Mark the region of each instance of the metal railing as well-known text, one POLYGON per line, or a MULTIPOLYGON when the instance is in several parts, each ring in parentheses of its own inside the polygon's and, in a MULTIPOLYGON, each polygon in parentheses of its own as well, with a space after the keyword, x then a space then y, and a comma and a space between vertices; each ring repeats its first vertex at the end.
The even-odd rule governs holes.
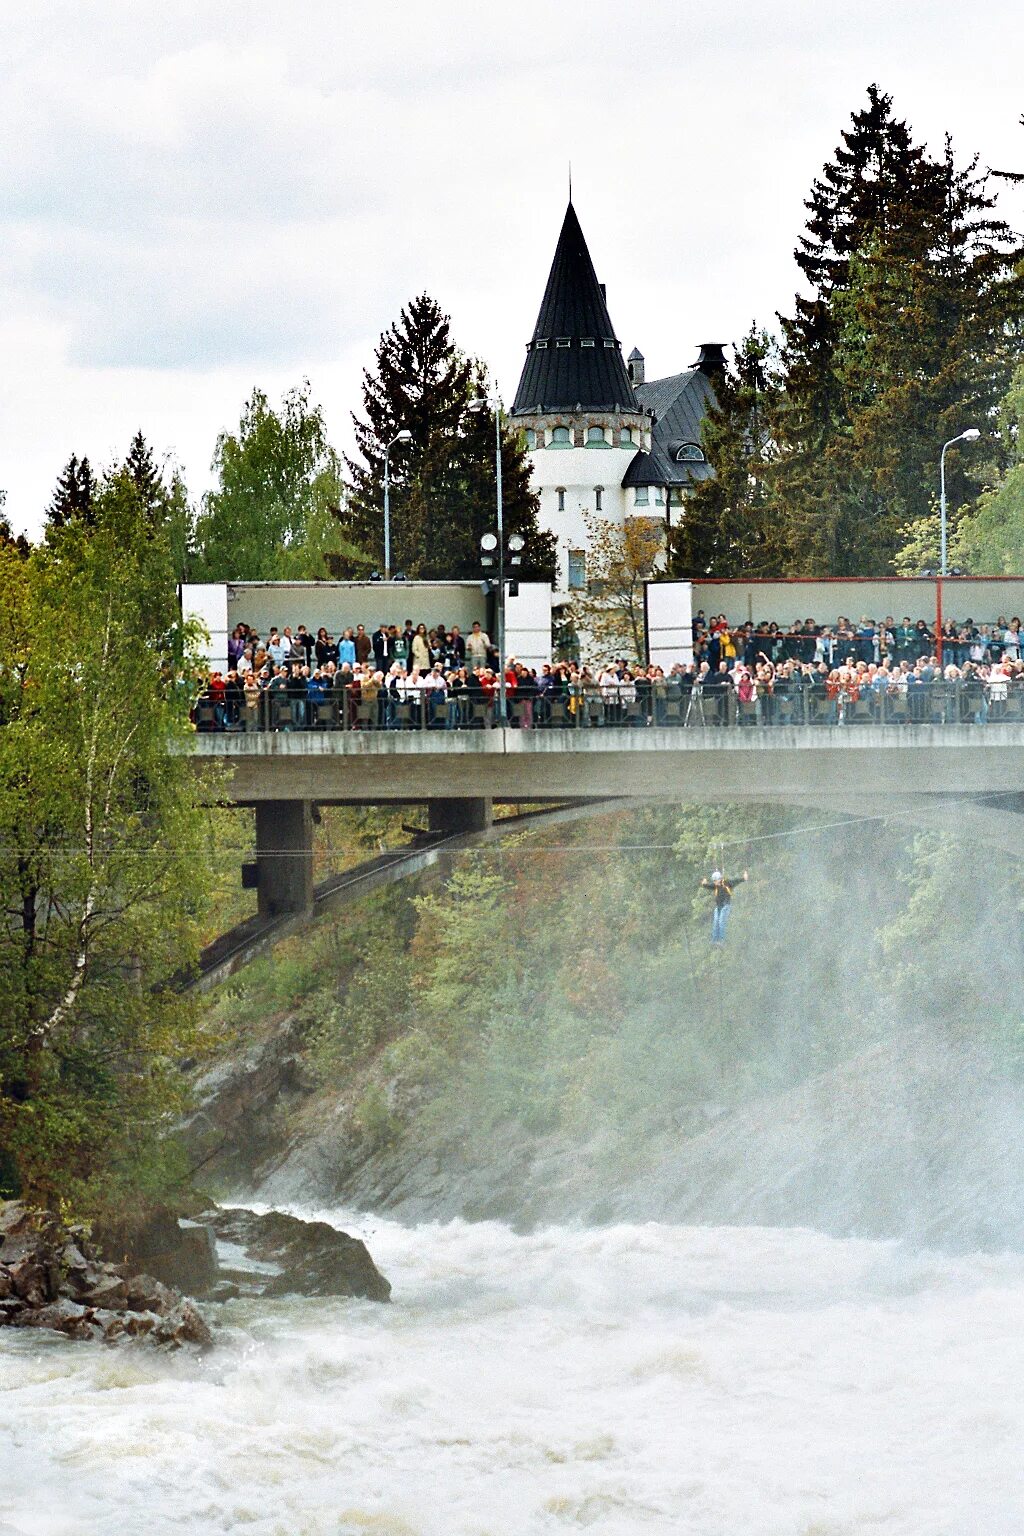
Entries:
MULTIPOLYGON (((977 725, 1024 721, 1024 681, 969 678, 849 689, 818 682, 776 680, 774 690, 743 699, 730 687, 640 681, 617 686, 574 686, 527 700, 509 694, 505 725, 521 729, 770 728, 784 726, 868 725, 911 726, 916 724, 977 725)), ((384 689, 372 694, 350 689, 326 691, 265 690, 253 704, 236 694, 199 696, 192 709, 192 721, 199 732, 485 730, 501 724, 498 699, 474 688, 446 694, 426 690, 395 694, 384 689)))

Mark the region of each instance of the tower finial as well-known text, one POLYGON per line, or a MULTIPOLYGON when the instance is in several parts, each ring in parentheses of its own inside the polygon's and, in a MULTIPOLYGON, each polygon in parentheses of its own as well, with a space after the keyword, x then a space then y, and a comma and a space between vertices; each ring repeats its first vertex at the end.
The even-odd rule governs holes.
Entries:
POLYGON ((571 158, 568 165, 568 194, 569 192, 568 200, 571 205, 572 201, 572 171, 571 158))

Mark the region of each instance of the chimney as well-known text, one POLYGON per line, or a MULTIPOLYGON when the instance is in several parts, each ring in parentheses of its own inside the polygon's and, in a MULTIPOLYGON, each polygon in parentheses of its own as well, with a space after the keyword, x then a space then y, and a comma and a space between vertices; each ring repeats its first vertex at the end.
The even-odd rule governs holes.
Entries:
POLYGON ((727 366, 724 351, 725 344, 719 343, 700 343, 699 355, 695 367, 701 371, 710 375, 723 372, 727 366))
POLYGON ((645 380, 645 360, 643 354, 635 347, 628 357, 628 370, 630 381, 634 386, 643 384, 645 380))

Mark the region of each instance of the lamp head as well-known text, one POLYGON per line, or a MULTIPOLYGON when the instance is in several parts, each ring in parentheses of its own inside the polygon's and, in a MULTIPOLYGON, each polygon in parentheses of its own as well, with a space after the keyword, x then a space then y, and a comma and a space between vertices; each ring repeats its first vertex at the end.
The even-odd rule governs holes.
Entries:
POLYGON ((412 439, 412 435, 411 431, 407 429, 403 429, 397 433, 393 441, 396 442, 410 442, 412 439))
POLYGON ((980 438, 981 432, 979 428, 973 427, 964 430, 961 436, 964 441, 975 441, 980 438))
POLYGON ((497 549, 498 541, 497 537, 494 533, 488 532, 483 535, 480 540, 480 549, 487 553, 491 553, 497 549))

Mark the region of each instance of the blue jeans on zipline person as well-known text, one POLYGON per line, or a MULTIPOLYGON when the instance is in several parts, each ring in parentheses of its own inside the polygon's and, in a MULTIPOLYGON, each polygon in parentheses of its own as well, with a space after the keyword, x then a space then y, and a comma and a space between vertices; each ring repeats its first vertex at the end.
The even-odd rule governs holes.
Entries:
POLYGON ((723 944, 725 940, 726 927, 731 903, 726 903, 714 908, 712 920, 711 942, 717 944, 723 944))

